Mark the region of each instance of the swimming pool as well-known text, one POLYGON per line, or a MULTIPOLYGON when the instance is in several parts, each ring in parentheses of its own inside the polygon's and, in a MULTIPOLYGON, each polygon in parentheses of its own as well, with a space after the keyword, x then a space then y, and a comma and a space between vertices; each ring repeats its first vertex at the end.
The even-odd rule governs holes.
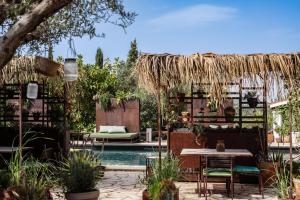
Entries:
MULTIPOLYGON (((129 147, 109 147, 105 146, 104 151, 102 152, 100 147, 95 147, 92 149, 96 154, 100 155, 101 160, 103 165, 126 165, 141 166, 145 166, 147 156, 154 156, 158 155, 157 147, 137 147, 133 146, 129 147)), ((162 150, 163 154, 165 154, 167 149, 163 148, 162 150)))

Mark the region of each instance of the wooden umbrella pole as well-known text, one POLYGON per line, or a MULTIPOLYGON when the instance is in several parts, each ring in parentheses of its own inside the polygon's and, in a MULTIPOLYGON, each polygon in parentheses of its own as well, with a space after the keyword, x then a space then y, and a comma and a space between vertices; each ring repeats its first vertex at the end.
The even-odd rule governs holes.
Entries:
POLYGON ((157 97, 157 108, 158 114, 157 112, 158 118, 158 137, 159 153, 159 171, 161 171, 161 101, 160 86, 161 88, 160 83, 160 70, 158 66, 157 70, 158 76, 158 80, 157 97))
POLYGON ((293 127, 292 129, 293 125, 292 116, 293 110, 291 105, 290 104, 289 121, 289 142, 290 140, 289 148, 290 164, 289 162, 290 166, 290 186, 294 185, 293 184, 293 175, 292 173, 293 169, 293 165, 292 163, 293 159, 292 154, 293 156, 292 138, 292 133, 293 127))
POLYGON ((22 161, 22 144, 23 146, 22 137, 22 111, 23 107, 22 102, 22 85, 20 82, 19 87, 19 92, 20 90, 19 99, 19 159, 20 157, 19 163, 21 167, 22 161))

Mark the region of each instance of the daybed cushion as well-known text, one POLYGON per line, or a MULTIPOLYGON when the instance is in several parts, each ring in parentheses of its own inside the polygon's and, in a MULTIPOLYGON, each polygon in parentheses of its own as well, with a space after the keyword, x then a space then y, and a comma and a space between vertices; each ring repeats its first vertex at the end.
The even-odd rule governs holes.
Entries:
POLYGON ((208 176, 223 177, 230 177, 231 175, 231 170, 226 168, 208 168, 206 172, 206 169, 203 169, 203 175, 208 176))
POLYGON ((115 134, 107 133, 91 133, 90 136, 90 138, 103 139, 131 139, 135 138, 140 134, 136 133, 113 133, 115 134))
POLYGON ((125 126, 106 126, 100 125, 99 128, 99 132, 102 133, 126 133, 126 131, 125 126))
POLYGON ((233 170, 235 171, 233 172, 242 173, 260 173, 260 171, 257 167, 253 166, 244 166, 238 165, 236 166, 235 166, 233 170))

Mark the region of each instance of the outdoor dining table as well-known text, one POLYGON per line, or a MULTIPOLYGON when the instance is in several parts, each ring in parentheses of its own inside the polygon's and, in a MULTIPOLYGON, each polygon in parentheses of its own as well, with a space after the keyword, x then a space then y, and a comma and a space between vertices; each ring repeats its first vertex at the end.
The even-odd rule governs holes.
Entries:
MULTIPOLYGON (((207 158, 210 157, 226 157, 230 158, 231 162, 231 166, 233 166, 234 160, 237 157, 252 157, 253 155, 249 150, 245 149, 227 149, 226 148, 224 152, 217 151, 216 149, 211 149, 205 148, 197 149, 183 148, 180 155, 183 156, 198 156, 200 157, 199 168, 201 171, 201 177, 203 172, 202 169, 202 162, 201 158, 204 157, 206 165, 206 172, 207 170, 207 158)), ((207 179, 208 178, 204 179, 204 193, 206 200, 207 198, 207 179)), ((231 182, 232 186, 230 187, 231 189, 231 196, 233 199, 233 174, 231 171, 231 182)), ((200 184, 199 195, 201 195, 201 179, 200 177, 200 184)))

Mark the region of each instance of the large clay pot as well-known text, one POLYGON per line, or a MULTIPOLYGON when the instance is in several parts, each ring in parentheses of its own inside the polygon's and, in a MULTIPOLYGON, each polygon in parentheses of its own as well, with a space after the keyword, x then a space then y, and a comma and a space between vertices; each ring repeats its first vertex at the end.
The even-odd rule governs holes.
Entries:
POLYGON ((293 177, 294 188, 295 186, 296 199, 300 199, 300 179, 294 178, 293 177))
POLYGON ((270 143, 274 142, 274 137, 273 132, 268 132, 267 136, 267 140, 269 144, 270 143))
POLYGON ((80 193, 67 193, 66 195, 66 199, 69 200, 98 200, 99 198, 100 193, 99 190, 97 190, 93 191, 80 193))
POLYGON ((270 186, 275 183, 276 177, 276 173, 275 168, 276 164, 278 167, 278 163, 268 162, 260 162, 259 165, 259 169, 260 167, 263 183, 266 186, 270 186))

